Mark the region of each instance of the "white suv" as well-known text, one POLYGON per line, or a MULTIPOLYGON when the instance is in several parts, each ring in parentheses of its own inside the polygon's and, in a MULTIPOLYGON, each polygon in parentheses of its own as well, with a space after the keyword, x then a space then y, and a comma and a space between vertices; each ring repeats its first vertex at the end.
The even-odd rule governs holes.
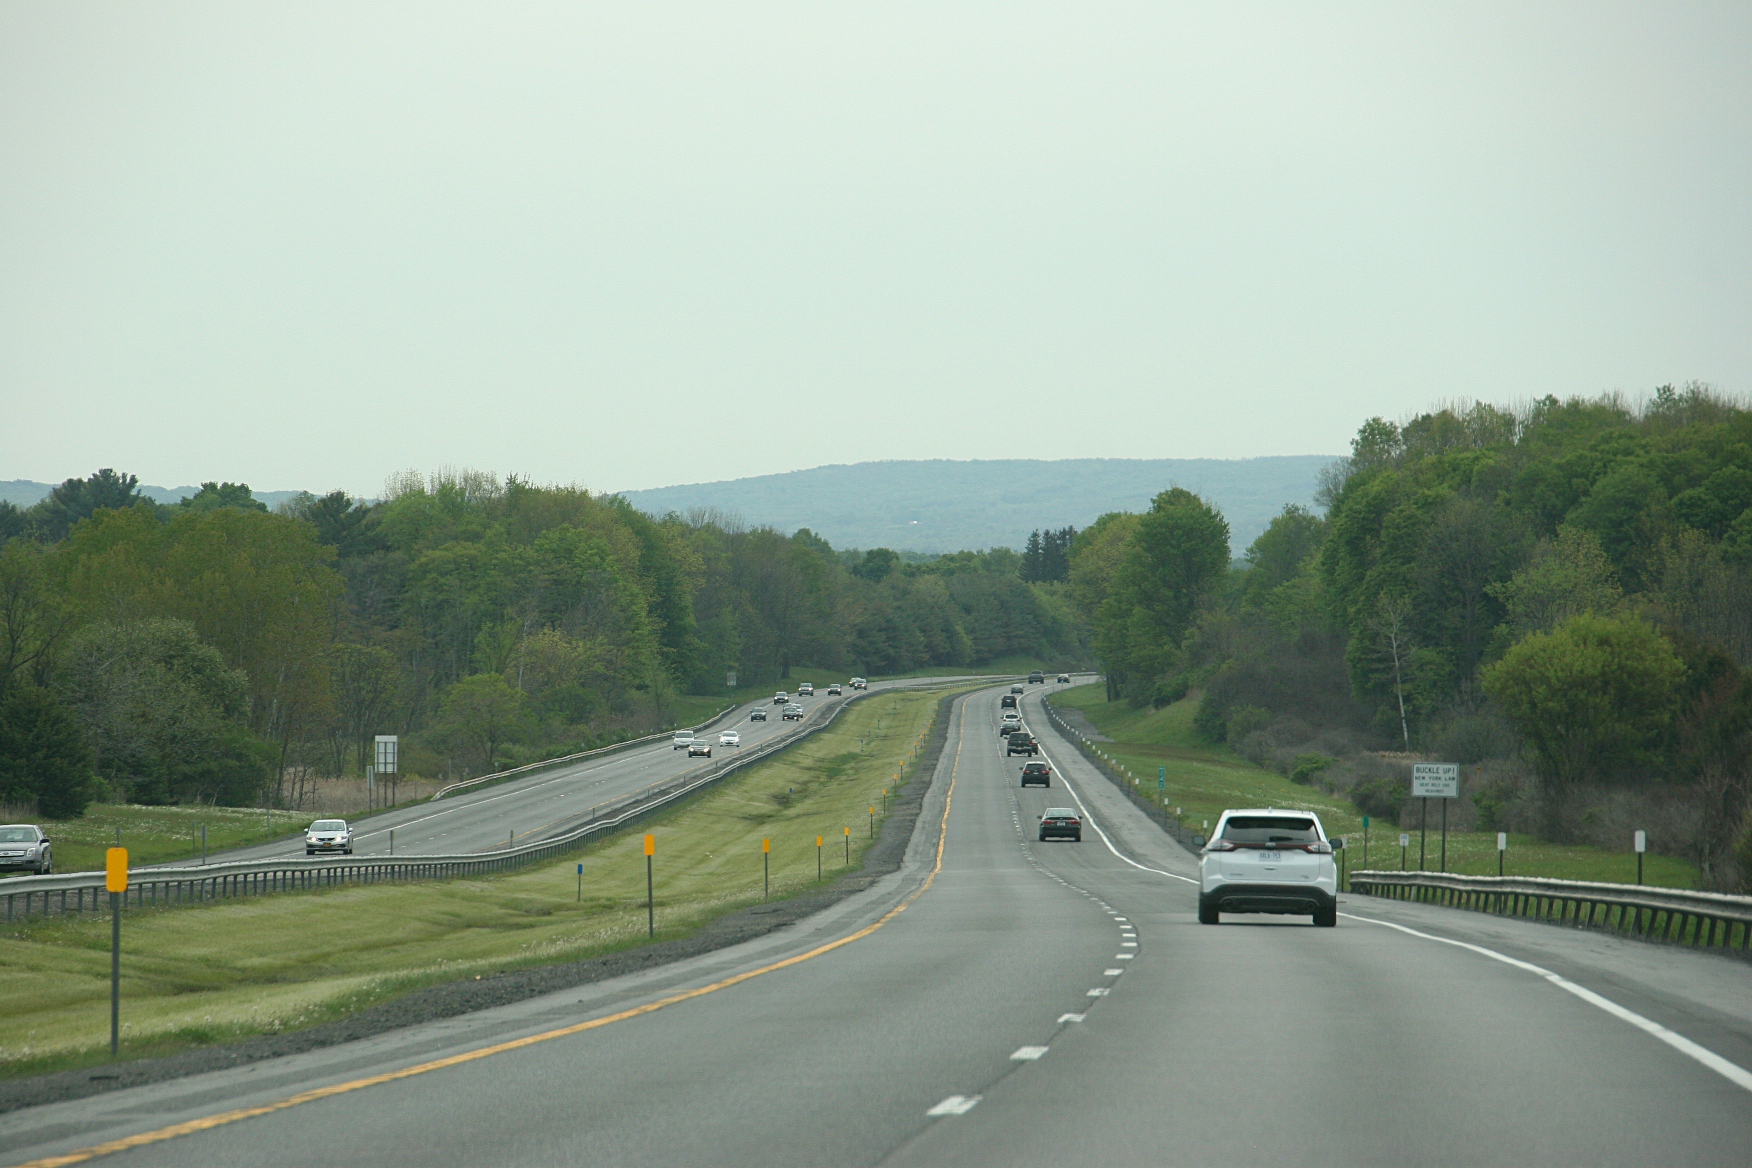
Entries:
POLYGON ((1332 927, 1337 923, 1337 868, 1333 846, 1314 812, 1268 809, 1225 810, 1200 856, 1199 923, 1218 924, 1220 912, 1312 915, 1315 926, 1332 927))

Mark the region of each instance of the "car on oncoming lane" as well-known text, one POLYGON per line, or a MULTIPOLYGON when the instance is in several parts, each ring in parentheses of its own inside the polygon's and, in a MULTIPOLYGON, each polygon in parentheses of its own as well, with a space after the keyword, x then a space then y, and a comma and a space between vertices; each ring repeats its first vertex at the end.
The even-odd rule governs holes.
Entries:
POLYGON ((41 875, 52 874, 52 842, 36 824, 12 824, 0 826, 0 869, 18 869, 41 875))
POLYGON ((798 697, 814 697, 814 688, 812 683, 804 682, 799 685, 798 692, 798 697))
POLYGON ((697 756, 712 757, 712 745, 707 738, 695 738, 689 745, 687 754, 689 758, 697 756))
POLYGON ((739 747, 741 741, 739 732, 735 730, 727 730, 720 733, 718 745, 725 746, 739 747))
POLYGON ((1052 771, 1049 763, 1043 759, 1035 759, 1023 764, 1020 786, 1039 785, 1050 788, 1052 771))
POLYGON ((784 707, 782 714, 782 720, 802 720, 805 716, 803 708, 799 705, 795 704, 791 704, 784 707))
POLYGON ((694 740, 693 730, 676 731, 672 738, 672 750, 689 748, 694 740))
POLYGON ((836 683, 830 685, 827 690, 828 696, 842 696, 842 686, 836 683))
POLYGON ((784 705, 790 701, 790 697, 787 691, 780 690, 776 692, 771 704, 780 705, 784 705))
POLYGON ((750 721, 768 721, 768 711, 764 708, 756 708, 750 712, 750 721))
POLYGON ((868 688, 868 683, 866 679, 862 677, 854 677, 849 680, 849 684, 852 689, 860 690, 868 688))
POLYGON ((1080 842, 1081 838, 1081 815, 1075 808, 1047 808, 1039 819, 1039 840, 1044 841, 1050 838, 1066 838, 1080 842))
POLYGON ((1268 808, 1225 810, 1200 855, 1199 923, 1218 924, 1220 912, 1311 915, 1316 926, 1333 927, 1337 922, 1337 868, 1334 842, 1328 838, 1317 814, 1310 812, 1268 808))
POLYGON ((322 819, 313 822, 305 834, 306 854, 331 853, 353 854, 353 836, 347 821, 340 819, 322 819))

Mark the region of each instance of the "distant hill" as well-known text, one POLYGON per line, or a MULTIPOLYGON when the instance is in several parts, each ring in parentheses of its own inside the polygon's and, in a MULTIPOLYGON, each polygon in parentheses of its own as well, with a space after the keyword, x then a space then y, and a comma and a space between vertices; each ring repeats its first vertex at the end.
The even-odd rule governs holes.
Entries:
MULTIPOLYGON (((0 481, 0 501, 10 502, 21 508, 32 506, 46 497, 57 484, 41 483, 28 480, 0 481)), ((199 493, 199 486, 185 486, 169 488, 141 484, 138 488, 140 494, 160 504, 172 504, 199 493)), ((298 495, 298 491, 252 491, 253 497, 273 511, 280 503, 298 495)))
POLYGON ((1199 459, 1128 460, 1110 459, 867 462, 717 482, 621 492, 634 506, 653 515, 711 507, 788 533, 806 526, 839 548, 889 547, 899 551, 944 552, 1000 546, 1021 549, 1032 529, 1071 526, 1081 529, 1107 511, 1145 511, 1154 495, 1173 485, 1192 490, 1218 506, 1231 524, 1233 553, 1239 556, 1287 503, 1312 505, 1319 471, 1337 456, 1311 455, 1231 460, 1199 459))

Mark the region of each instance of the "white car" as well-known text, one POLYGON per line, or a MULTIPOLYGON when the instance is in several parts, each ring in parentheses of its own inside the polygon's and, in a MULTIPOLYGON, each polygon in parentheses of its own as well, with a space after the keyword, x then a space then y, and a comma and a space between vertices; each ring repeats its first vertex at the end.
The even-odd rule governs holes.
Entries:
POLYGON ((688 747, 687 754, 690 758, 696 756, 712 757, 712 744, 705 738, 695 738, 688 747))
POLYGON ((36 825, 13 824, 0 826, 0 869, 16 868, 41 875, 53 874, 51 841, 36 825))
POLYGON ((690 730, 676 732, 672 739, 672 750, 681 749, 690 749, 694 742, 694 733, 690 730))
POLYGON ((320 852, 339 852, 349 855, 353 854, 353 841, 350 829, 346 821, 338 819, 317 820, 308 828, 305 837, 306 855, 314 855, 320 852))
POLYGON ((720 733, 718 745, 725 746, 740 747, 740 732, 733 730, 728 730, 720 733))
POLYGON ((1268 808, 1224 810, 1200 857, 1199 923, 1217 925, 1220 912, 1312 915, 1315 926, 1336 926, 1338 874, 1333 842, 1329 840, 1316 813, 1268 808))

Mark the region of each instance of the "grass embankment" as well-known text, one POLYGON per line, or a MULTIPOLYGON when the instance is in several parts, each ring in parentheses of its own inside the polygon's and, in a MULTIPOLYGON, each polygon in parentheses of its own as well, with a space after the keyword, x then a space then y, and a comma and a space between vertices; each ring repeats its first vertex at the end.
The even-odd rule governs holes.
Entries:
POLYGON ((313 817, 309 812, 276 810, 269 814, 260 809, 195 806, 152 806, 92 804, 80 819, 60 821, 38 821, 53 843, 53 858, 56 872, 95 871, 104 868, 105 850, 119 843, 128 849, 131 866, 158 864, 200 857, 200 827, 206 824, 208 853, 280 839, 306 826, 313 817))
MULTIPOLYGON (((772 895, 777 898, 809 889, 817 881, 817 836, 824 837, 823 874, 830 881, 846 867, 846 826, 851 828, 850 864, 857 867, 870 840, 870 806, 880 828, 883 790, 914 756, 942 694, 899 693, 871 697, 848 708, 830 728, 649 823, 542 867, 486 878, 269 896, 197 907, 131 910, 123 924, 123 1055, 137 1057, 320 1023, 423 986, 527 966, 577 960, 643 943, 646 938, 644 831, 654 832, 657 938, 684 936, 715 916, 758 902, 762 896, 761 839, 771 838, 772 895), (584 863, 581 900, 575 866, 584 863)), ((10 1078, 107 1060, 110 923, 99 917, 68 917, 9 926, 0 943, 0 1074, 10 1078)))
MULTIPOLYGON (((1226 746, 1208 743, 1192 726, 1197 701, 1189 699, 1158 710, 1137 710, 1124 701, 1108 703, 1101 685, 1089 685, 1051 694, 1055 706, 1076 709, 1113 742, 1093 744, 1135 774, 1144 791, 1155 792, 1159 767, 1167 767, 1167 805, 1181 808, 1183 822, 1195 829, 1232 807, 1267 806, 1310 810, 1318 814, 1330 834, 1347 838, 1347 865, 1355 870, 1365 867, 1361 813, 1347 800, 1309 786, 1297 785, 1281 774, 1255 766, 1226 746)), ((1592 847, 1549 844, 1530 836, 1511 833, 1503 867, 1506 875, 1627 883, 1635 881, 1636 859, 1631 852, 1611 852, 1592 847)), ((1447 871, 1460 874, 1497 875, 1496 832, 1451 832, 1447 836, 1447 871)), ((1696 866, 1678 857, 1645 855, 1644 883, 1677 888, 1697 888, 1696 866)), ((1370 827, 1367 866, 1376 869, 1400 868, 1399 826, 1375 820, 1370 827)), ((1436 871, 1440 864, 1440 808, 1432 799, 1425 867, 1436 871)), ((1418 868, 1418 830, 1413 826, 1406 861, 1409 868, 1418 868)))

